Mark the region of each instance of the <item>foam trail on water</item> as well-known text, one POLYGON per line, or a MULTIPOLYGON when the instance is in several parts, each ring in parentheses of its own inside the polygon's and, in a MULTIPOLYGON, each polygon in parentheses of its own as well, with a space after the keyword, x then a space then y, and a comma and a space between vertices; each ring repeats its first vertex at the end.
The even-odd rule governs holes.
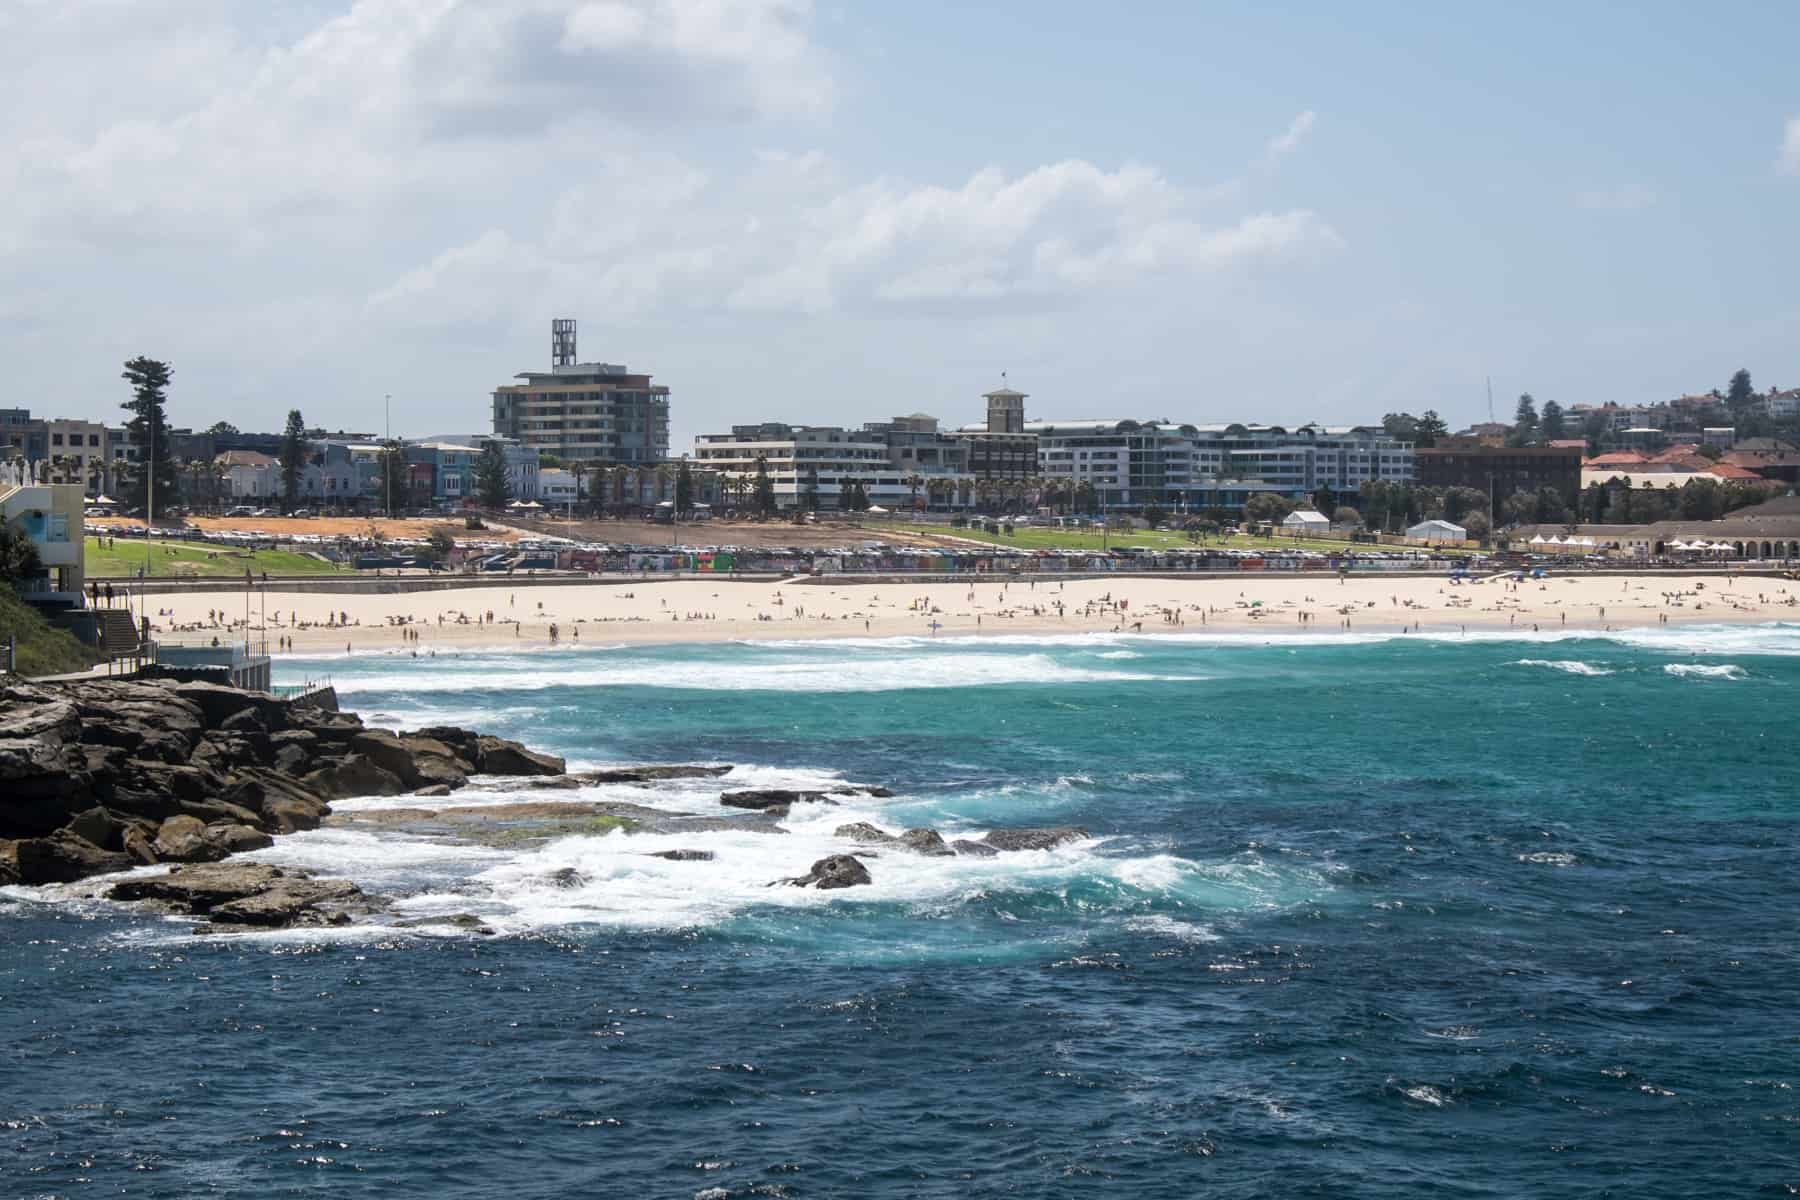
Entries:
POLYGON ((1611 675, 1616 673, 1610 669, 1593 665, 1579 660, 1562 660, 1520 659, 1509 665, 1527 666, 1552 669, 1573 675, 1594 677, 1611 675))
POLYGON ((603 663, 534 664, 529 671, 450 669, 434 669, 338 676, 334 681, 340 696, 384 692, 472 694, 495 690, 532 691, 558 687, 645 687, 714 691, 792 691, 818 693, 978 687, 1013 684, 1067 684, 1142 681, 1194 681, 1202 677, 1155 675, 1069 666, 1044 655, 965 653, 896 655, 872 662, 846 663, 841 671, 818 661, 632 660, 603 663))
POLYGON ((1663 671, 1671 676, 1710 679, 1742 680, 1748 676, 1741 666, 1733 664, 1695 664, 1677 663, 1664 665, 1663 671))

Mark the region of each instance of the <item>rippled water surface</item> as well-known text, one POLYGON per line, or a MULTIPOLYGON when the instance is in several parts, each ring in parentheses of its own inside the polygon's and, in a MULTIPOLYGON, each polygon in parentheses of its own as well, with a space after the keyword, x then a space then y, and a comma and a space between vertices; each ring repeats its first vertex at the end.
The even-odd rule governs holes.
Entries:
MULTIPOLYGON (((440 927, 195 937, 184 922, 45 891, 0 889, 0 1195, 843 1196, 1791 1196, 1800 1175, 1799 626, 1564 638, 1252 640, 1117 637, 671 647, 289 663, 291 676, 330 669, 345 703, 376 725, 466 722, 567 755, 574 764, 703 760, 737 765, 725 779, 551 793, 715 813, 724 787, 882 784, 896 796, 795 808, 783 832, 571 837, 530 849, 487 849, 405 834, 328 829, 289 838, 258 857, 349 874, 412 919, 474 913, 499 933, 487 939, 440 927), (1051 851, 944 860, 882 850, 869 887, 829 894, 764 886, 844 847, 831 830, 856 819, 968 837, 1004 825, 1077 824, 1093 836, 1051 851), (711 849, 714 862, 666 862, 644 850, 711 849)), ((470 789, 455 804, 519 799, 470 789)))

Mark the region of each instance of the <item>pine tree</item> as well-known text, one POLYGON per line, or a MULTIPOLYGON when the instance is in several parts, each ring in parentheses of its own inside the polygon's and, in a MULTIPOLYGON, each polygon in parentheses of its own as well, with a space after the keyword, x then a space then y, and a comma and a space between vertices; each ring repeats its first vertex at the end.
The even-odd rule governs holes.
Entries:
POLYGON ((484 508, 495 509, 503 507, 512 496, 503 452, 498 442, 489 441, 485 444, 476 464, 475 484, 479 501, 484 508))
POLYGON ((154 521, 156 514, 148 512, 150 481, 154 477, 156 510, 159 514, 175 499, 177 477, 169 440, 165 408, 166 392, 172 376, 172 369, 167 363, 141 356, 125 362, 122 378, 132 384, 134 398, 121 406, 134 415, 127 424, 132 441, 139 447, 141 458, 130 479, 126 498, 131 507, 145 507, 147 520, 154 521))
POLYGON ((1543 405, 1539 426, 1545 441, 1563 438, 1565 434, 1564 410, 1558 402, 1553 399, 1543 405))
POLYGON ((1531 445, 1537 432, 1538 418, 1535 402, 1529 393, 1524 393, 1519 398, 1516 410, 1514 427, 1509 441, 1513 446, 1531 445))
POLYGON ((1426 410, 1415 423, 1413 440, 1416 447, 1433 447, 1439 439, 1448 435, 1449 427, 1435 410, 1426 410))
POLYGON ((290 512, 297 506, 300 489, 300 481, 306 453, 305 427, 301 412, 297 410, 290 410, 287 416, 280 456, 284 512, 290 512))
POLYGON ((1740 416, 1755 397, 1750 374, 1747 369, 1741 368, 1731 376, 1725 400, 1734 417, 1740 416))

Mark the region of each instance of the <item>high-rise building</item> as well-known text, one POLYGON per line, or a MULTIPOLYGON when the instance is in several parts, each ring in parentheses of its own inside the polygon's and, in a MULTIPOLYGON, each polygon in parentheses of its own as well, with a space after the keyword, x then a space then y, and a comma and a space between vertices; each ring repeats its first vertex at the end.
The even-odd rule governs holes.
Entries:
POLYGON ((498 387, 493 394, 493 433, 536 451, 551 454, 567 462, 600 462, 610 464, 644 464, 666 460, 669 452, 669 388, 651 384, 651 375, 631 373, 625 365, 577 362, 575 322, 561 319, 553 323, 553 365, 549 372, 523 372, 514 377, 525 382, 498 387))

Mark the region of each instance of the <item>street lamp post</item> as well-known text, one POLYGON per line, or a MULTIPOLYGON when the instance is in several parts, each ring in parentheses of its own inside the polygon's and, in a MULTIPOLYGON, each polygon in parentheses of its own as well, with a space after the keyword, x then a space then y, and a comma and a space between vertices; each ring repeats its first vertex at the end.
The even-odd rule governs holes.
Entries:
POLYGON ((388 519, 392 520, 391 489, 391 470, 392 464, 386 457, 392 453, 391 424, 391 394, 384 394, 384 453, 382 463, 384 482, 384 510, 388 519))

